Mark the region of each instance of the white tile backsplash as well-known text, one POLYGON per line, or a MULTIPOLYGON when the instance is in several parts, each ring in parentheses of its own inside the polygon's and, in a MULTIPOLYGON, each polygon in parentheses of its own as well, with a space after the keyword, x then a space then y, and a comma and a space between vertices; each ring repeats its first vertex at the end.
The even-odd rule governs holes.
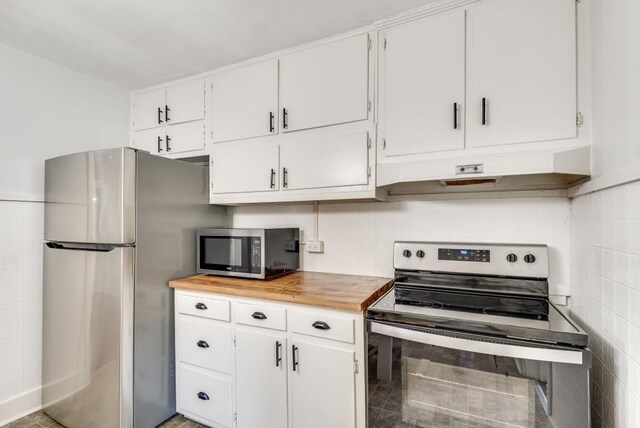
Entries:
MULTIPOLYGON (((395 240, 430 240, 486 242, 544 243, 550 246, 550 285, 552 294, 569 295, 570 279, 569 261, 571 222, 570 202, 564 198, 537 198, 441 200, 436 201, 414 200, 409 199, 391 202, 349 203, 319 203, 317 222, 318 239, 325 241, 325 252, 321 254, 302 253, 302 266, 303 270, 381 276, 393 275, 392 256, 392 245, 395 240)), ((232 217, 233 227, 300 227, 303 241, 312 239, 316 222, 313 204, 276 205, 257 205, 234 207, 232 217)))
POLYGON ((640 181, 576 198, 572 201, 571 240, 571 313, 591 335, 592 349, 594 353, 592 375, 592 412, 593 426, 616 427, 640 427, 640 208, 640 181))
POLYGON ((42 203, 32 202, 16 202, 0 201, 0 404, 41 385, 41 362, 42 349, 41 345, 42 319, 42 256, 44 212, 42 203))

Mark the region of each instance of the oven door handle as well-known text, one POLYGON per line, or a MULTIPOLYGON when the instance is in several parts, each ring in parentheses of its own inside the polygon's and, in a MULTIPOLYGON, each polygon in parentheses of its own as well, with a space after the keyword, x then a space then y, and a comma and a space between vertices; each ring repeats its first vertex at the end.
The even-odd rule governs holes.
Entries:
POLYGON ((507 357, 541 361, 581 365, 583 361, 583 350, 566 350, 531 347, 497 343, 472 340, 430 333, 374 321, 369 321, 371 332, 387 336, 435 346, 472 352, 507 357))

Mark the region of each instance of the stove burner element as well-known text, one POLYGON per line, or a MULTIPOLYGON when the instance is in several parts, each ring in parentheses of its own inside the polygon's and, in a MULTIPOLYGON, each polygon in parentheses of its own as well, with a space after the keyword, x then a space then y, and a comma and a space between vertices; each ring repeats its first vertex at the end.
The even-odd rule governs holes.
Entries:
POLYGON ((503 306, 489 307, 485 308, 482 312, 487 315, 508 316, 516 316, 536 319, 541 320, 547 320, 549 315, 536 310, 528 309, 523 312, 523 308, 515 305, 505 305, 503 306))

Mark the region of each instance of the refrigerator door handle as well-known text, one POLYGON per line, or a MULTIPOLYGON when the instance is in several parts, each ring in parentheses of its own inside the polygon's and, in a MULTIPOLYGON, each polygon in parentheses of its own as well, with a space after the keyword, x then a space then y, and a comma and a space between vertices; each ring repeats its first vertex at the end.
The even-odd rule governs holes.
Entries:
POLYGON ((91 244, 69 243, 47 242, 45 245, 49 248, 53 249, 64 250, 88 251, 103 252, 108 252, 112 251, 117 248, 122 247, 117 245, 107 244, 91 244))

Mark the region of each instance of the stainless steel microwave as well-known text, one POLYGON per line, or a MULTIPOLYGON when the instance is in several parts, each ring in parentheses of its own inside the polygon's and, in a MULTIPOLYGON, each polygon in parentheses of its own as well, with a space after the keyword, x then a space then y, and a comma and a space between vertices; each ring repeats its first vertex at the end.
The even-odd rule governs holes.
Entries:
POLYGON ((299 269, 299 228, 259 229, 217 229, 197 229, 197 272, 208 274, 249 278, 265 279, 299 269))

